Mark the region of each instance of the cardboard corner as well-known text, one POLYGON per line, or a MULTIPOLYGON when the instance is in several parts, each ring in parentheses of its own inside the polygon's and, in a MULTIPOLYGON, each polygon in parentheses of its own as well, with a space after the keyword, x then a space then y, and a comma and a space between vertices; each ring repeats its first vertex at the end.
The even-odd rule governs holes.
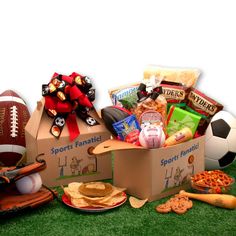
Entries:
POLYGON ((43 97, 41 100, 37 102, 37 105, 29 120, 26 125, 25 129, 26 133, 28 133, 35 138, 37 137, 39 127, 42 116, 44 109, 44 107, 45 101, 43 97))

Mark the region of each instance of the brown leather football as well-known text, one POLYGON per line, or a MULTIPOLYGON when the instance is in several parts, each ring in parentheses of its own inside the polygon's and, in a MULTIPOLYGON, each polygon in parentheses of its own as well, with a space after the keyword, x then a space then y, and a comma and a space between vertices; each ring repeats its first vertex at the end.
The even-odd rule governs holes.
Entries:
POLYGON ((22 156, 25 152, 25 126, 29 119, 30 115, 29 111, 26 104, 22 98, 18 94, 11 90, 8 90, 0 94, 0 166, 12 166, 16 165, 18 161, 22 158, 22 156))

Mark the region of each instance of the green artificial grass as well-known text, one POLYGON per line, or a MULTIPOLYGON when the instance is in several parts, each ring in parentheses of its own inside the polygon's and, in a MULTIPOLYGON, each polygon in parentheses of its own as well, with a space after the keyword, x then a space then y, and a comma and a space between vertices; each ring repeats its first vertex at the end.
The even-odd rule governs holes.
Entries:
MULTIPOLYGON (((236 235, 236 210, 229 210, 212 206, 205 203, 193 200, 194 204, 193 208, 183 215, 178 215, 174 213, 160 214, 155 211, 155 207, 159 204, 165 202, 169 197, 156 201, 148 203, 143 207, 139 209, 132 209, 128 201, 121 207, 102 213, 83 213, 78 210, 70 208, 65 205, 59 200, 55 200, 47 205, 33 210, 29 210, 20 214, 6 218, 0 220, 0 236, 17 235, 45 235, 49 236, 66 235, 123 235, 187 235, 225 235, 229 236, 236 235)), ((236 162, 224 171, 232 176, 236 177, 236 162)), ((236 184, 234 184, 231 194, 236 195, 236 184)), ((61 188, 57 188, 60 198, 62 194, 61 188)))

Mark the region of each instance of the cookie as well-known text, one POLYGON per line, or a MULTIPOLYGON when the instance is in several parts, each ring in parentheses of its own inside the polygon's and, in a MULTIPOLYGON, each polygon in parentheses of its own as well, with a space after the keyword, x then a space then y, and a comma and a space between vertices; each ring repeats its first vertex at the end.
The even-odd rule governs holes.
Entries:
POLYGON ((167 213, 172 211, 178 214, 182 214, 186 213, 188 209, 192 208, 193 204, 191 200, 190 201, 188 197, 178 194, 174 195, 176 196, 170 198, 166 203, 159 205, 156 207, 156 211, 160 213, 167 213))
POLYGON ((156 207, 156 210, 157 212, 165 214, 171 212, 171 210, 172 210, 170 205, 166 203, 162 204, 161 204, 156 207))
POLYGON ((175 202, 177 203, 173 203, 171 206, 171 210, 178 214, 182 214, 186 213, 188 209, 185 204, 184 202, 175 202))

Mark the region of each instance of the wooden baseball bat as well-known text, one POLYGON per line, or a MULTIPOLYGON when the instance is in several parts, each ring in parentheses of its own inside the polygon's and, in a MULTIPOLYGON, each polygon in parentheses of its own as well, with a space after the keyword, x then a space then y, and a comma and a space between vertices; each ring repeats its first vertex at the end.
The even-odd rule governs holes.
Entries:
POLYGON ((181 190, 179 194, 182 195, 186 196, 190 198, 202 201, 218 207, 226 208, 231 209, 235 209, 236 207, 236 197, 232 195, 222 194, 202 194, 190 193, 183 190, 181 190))

